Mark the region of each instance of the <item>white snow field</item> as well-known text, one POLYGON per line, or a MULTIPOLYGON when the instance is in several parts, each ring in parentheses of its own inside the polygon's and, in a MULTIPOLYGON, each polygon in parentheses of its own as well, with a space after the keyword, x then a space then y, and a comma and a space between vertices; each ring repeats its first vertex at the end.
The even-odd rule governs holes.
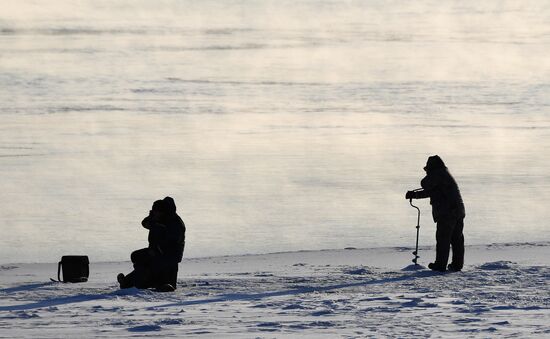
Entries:
MULTIPOLYGON (((130 262, 91 263, 89 282, 76 284, 65 284, 48 281, 56 274, 56 264, 7 264, 0 267, 0 338, 150 337, 241 337, 245 338, 318 337, 360 338, 369 337, 550 337, 550 331, 549 242, 479 245, 466 247, 466 266, 462 272, 441 274, 410 266, 411 248, 348 249, 186 259, 181 264, 177 291, 166 293, 135 289, 119 290, 115 278, 118 272, 129 272, 130 262)), ((433 248, 420 248, 421 261, 425 266, 434 254, 433 248)))

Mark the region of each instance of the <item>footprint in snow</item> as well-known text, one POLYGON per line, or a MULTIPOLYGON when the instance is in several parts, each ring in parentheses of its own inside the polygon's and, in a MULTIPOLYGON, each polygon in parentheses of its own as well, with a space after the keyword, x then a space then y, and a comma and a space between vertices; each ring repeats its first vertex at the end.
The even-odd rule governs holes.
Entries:
POLYGON ((128 328, 127 330, 130 332, 144 332, 155 331, 159 331, 161 330, 161 326, 157 325, 140 325, 142 326, 137 326, 128 328))
POLYGON ((353 269, 345 270, 344 272, 345 274, 354 275, 364 275, 370 273, 369 271, 363 268, 356 268, 358 269, 353 269))
POLYGON ((402 307, 414 307, 427 308, 438 307, 438 305, 433 303, 427 303, 422 300, 424 299, 418 298, 414 298, 409 301, 401 304, 402 307))
POLYGON ((332 310, 326 309, 325 310, 321 310, 317 311, 311 313, 312 316, 320 316, 329 315, 335 313, 332 310))
POLYGON ((513 262, 507 261, 499 261, 495 262, 491 262, 483 264, 477 267, 483 270, 507 270, 512 268, 513 262))
POLYGON ((273 277, 274 275, 270 273, 264 272, 259 272, 253 275, 256 277, 273 277))
POLYGON ((273 332, 278 331, 282 328, 282 325, 280 323, 276 322, 261 322, 263 323, 259 323, 256 325, 259 329, 261 331, 273 332))
POLYGON ((7 316, 1 317, 4 319, 28 319, 37 318, 41 317, 35 312, 17 311, 13 312, 10 312, 11 314, 7 316))
POLYGON ((291 304, 286 306, 285 306, 281 309, 286 310, 303 309, 305 309, 305 307, 301 305, 297 304, 291 304))

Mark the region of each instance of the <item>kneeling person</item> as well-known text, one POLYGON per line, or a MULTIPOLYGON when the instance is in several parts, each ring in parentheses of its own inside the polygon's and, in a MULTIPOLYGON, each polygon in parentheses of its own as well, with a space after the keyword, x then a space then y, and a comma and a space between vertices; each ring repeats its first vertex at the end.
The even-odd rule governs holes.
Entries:
POLYGON ((185 242, 185 225, 180 217, 176 214, 176 206, 174 201, 170 196, 162 200, 155 201, 149 215, 142 222, 142 226, 149 230, 148 240, 149 247, 134 251, 131 255, 131 259, 134 265, 134 271, 125 276, 121 272, 117 277, 121 288, 128 288, 132 287, 143 288, 155 288, 165 291, 175 290, 177 282, 178 263, 182 260, 185 242))

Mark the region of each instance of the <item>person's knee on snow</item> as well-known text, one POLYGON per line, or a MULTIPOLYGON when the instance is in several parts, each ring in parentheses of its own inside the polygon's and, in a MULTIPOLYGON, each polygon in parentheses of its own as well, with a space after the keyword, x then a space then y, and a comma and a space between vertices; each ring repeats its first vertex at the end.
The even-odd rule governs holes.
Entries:
POLYGON ((178 264, 182 260, 185 241, 185 225, 182 220, 176 212, 176 206, 174 201, 171 197, 167 197, 162 200, 155 201, 147 217, 143 219, 142 226, 149 230, 148 241, 149 247, 132 252, 131 257, 135 270, 126 277, 122 274, 116 277, 122 288, 135 286, 139 288, 143 288, 156 287, 169 284, 172 290, 176 288, 178 264))

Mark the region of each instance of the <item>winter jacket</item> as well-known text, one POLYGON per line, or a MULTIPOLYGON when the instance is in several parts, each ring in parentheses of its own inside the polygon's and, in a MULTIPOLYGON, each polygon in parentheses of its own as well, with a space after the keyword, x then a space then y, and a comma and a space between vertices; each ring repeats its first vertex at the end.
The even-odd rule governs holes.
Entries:
POLYGON ((179 263, 182 261, 185 243, 185 233, 186 229, 183 220, 175 212, 166 218, 166 224, 167 228, 166 233, 166 237, 165 241, 162 246, 165 254, 169 259, 179 263))
POLYGON ((185 225, 180 217, 175 213, 171 213, 159 221, 155 221, 149 216, 142 221, 142 226, 149 230, 148 240, 149 244, 149 248, 153 250, 158 255, 166 260, 173 262, 181 262, 183 255, 185 240, 185 225))
POLYGON ((445 166, 440 168, 428 169, 426 177, 421 180, 421 184, 422 190, 414 192, 416 199, 429 198, 432 206, 432 214, 434 222, 445 219, 452 218, 465 218, 465 209, 458 185, 445 166))

